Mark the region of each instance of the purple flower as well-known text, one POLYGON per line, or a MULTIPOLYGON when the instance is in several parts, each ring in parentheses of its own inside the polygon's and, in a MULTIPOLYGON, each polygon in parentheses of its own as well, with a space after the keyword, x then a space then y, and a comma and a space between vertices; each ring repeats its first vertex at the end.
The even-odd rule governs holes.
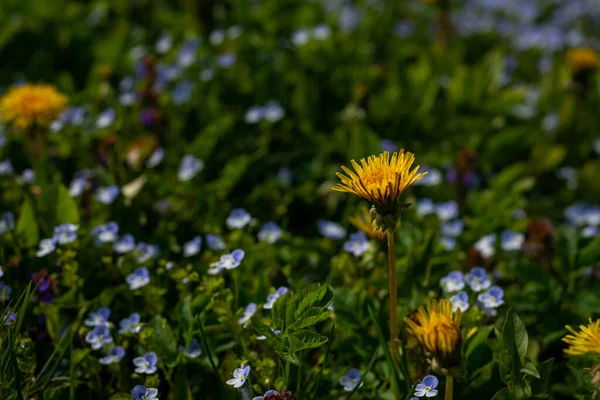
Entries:
POLYGON ((0 222, 0 236, 5 234, 10 231, 14 229, 15 227, 14 215, 10 212, 6 212, 1 215, 0 222))
POLYGON ((447 276, 440 279, 440 284, 443 290, 448 293, 452 292, 456 292, 462 290, 465 285, 464 276, 462 272, 458 271, 451 271, 447 276))
POLYGON ((70 224, 62 224, 54 228, 54 239, 60 244, 67 244, 72 242, 77 239, 77 235, 78 225, 70 224))
POLYGON ((148 244, 143 242, 138 242, 135 252, 136 258, 139 263, 143 263, 149 260, 158 256, 159 250, 157 246, 148 244))
POLYGON ((139 333, 142 328, 140 315, 137 313, 132 313, 129 317, 122 319, 119 323, 119 334, 123 334, 131 332, 131 333, 135 334, 139 333))
POLYGON ((221 256, 220 260, 213 264, 212 268, 208 270, 208 274, 216 274, 224 270, 228 270, 237 268, 239 266, 245 255, 244 251, 240 249, 236 249, 230 254, 226 254, 221 256))
POLYGON ((438 390, 434 388, 438 387, 438 380, 434 375, 429 375, 424 378, 422 382, 416 385, 415 390, 415 396, 420 397, 433 397, 438 394, 438 390))
POLYGON ((1 162, 0 163, 0 175, 10 175, 14 173, 14 169, 12 165, 10 159, 9 161, 8 159, 1 162))
POLYGON ((511 251, 520 250, 522 245, 525 240, 525 236, 522 234, 506 230, 501 233, 501 243, 503 250, 507 251, 511 251))
POLYGON ((159 147, 150 155, 146 162, 146 166, 149 168, 153 168, 157 166, 163 161, 165 153, 164 149, 161 147, 159 147))
POLYGON ((97 129, 102 129, 106 128, 110 126, 114 123, 116 114, 115 113, 113 109, 109 108, 108 108, 104 110, 97 116, 95 124, 97 129))
POLYGON ((236 60, 236 56, 235 54, 230 52, 227 52, 220 55, 217 62, 220 68, 227 69, 231 67, 235 64, 236 60))
POLYGON ((49 239, 42 239, 39 244, 39 249, 36 254, 37 257, 43 257, 55 251, 56 245, 56 240, 55 238, 51 238, 49 239))
POLYGON ((455 295, 450 297, 450 299, 449 299, 452 304, 452 310, 454 313, 458 309, 460 309, 462 313, 463 312, 467 311, 469 307, 469 304, 468 295, 465 291, 461 291, 455 295))
POLYGON ((485 289, 489 288, 491 286, 491 282, 489 278, 485 269, 481 267, 474 267, 466 274, 465 279, 466 283, 470 286, 473 291, 478 292, 485 289))

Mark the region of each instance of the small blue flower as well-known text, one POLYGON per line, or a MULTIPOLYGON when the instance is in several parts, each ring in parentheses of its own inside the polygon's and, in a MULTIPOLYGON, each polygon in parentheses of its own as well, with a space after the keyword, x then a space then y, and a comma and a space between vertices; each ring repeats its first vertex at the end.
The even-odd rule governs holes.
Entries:
POLYGON ((71 183, 69 187, 69 192, 72 197, 77 197, 81 195, 85 189, 87 184, 87 178, 83 177, 79 177, 74 179, 71 183))
POLYGON ((110 243, 115 241, 118 237, 119 225, 115 222, 109 222, 102 225, 98 225, 93 228, 90 232, 95 238, 98 243, 110 243))
POLYGON ((209 36, 209 41, 212 45, 217 46, 218 46, 224 42, 225 38, 225 31, 222 29, 214 29, 209 36))
POLYGON ((273 306, 277 299, 287 293, 288 291, 287 287, 281 287, 278 288, 276 292, 268 295, 267 298, 267 302, 264 306, 263 308, 266 309, 272 309, 273 306))
POLYGON ((83 322, 87 326, 93 327, 100 326, 104 326, 109 327, 109 322, 108 320, 111 314, 111 310, 106 307, 102 307, 94 312, 90 312, 87 319, 83 322))
POLYGON ((600 229, 597 227, 593 226, 589 225, 591 226, 587 226, 582 229, 581 234, 583 238, 589 238, 597 236, 600 234, 600 229))
POLYGON ((253 398, 252 400, 265 400, 267 397, 271 399, 276 398, 278 398, 280 395, 277 391, 273 390, 269 390, 262 396, 258 396, 253 398))
POLYGON ((113 109, 109 108, 108 108, 104 110, 97 116, 95 124, 97 129, 102 129, 106 128, 110 126, 114 123, 116 114, 115 113, 113 109))
POLYGON ((238 321, 239 325, 243 325, 250 321, 250 320, 257 310, 257 305, 254 303, 250 303, 245 309, 243 313, 243 315, 238 321))
POLYGON ((184 242, 183 249, 183 256, 187 258, 196 255, 200 252, 201 248, 202 239, 198 236, 195 236, 192 240, 185 243, 184 242))
MULTIPOLYGON (((270 328, 274 335, 279 335, 281 332, 281 330, 276 330, 272 327, 270 328)), ((260 341, 266 340, 268 338, 264 335, 260 335, 262 336, 257 336, 256 339, 260 341)))
POLYGON ((291 39, 292 43, 296 46, 301 46, 307 43, 311 38, 311 33, 308 29, 304 28, 300 28, 292 33, 292 37, 291 39))
POLYGON ((200 79, 205 82, 211 81, 214 76, 214 70, 211 68, 206 68, 202 70, 200 74, 200 79))
POLYGON ((487 273, 485 269, 481 267, 474 267, 466 274, 465 279, 466 283, 470 286, 473 291, 479 292, 488 288, 491 286, 491 282, 487 275, 487 273))
POLYGON ((462 233, 464 225, 463 221, 459 219, 456 219, 456 220, 444 223, 442 226, 442 233, 444 236, 457 237, 462 233))
POLYGON ((39 249, 36 253, 37 258, 38 257, 43 257, 53 252, 56 248, 56 238, 51 238, 47 239, 42 239, 39 244, 39 249))
POLYGON ((203 170, 204 166, 204 162, 201 160, 189 154, 184 156, 181 160, 178 172, 178 180, 185 182, 189 181, 201 171, 203 170))
POLYGON ((426 166, 421 166, 419 172, 423 171, 428 173, 412 185, 418 186, 420 185, 430 187, 438 185, 442 182, 443 178, 441 173, 439 170, 426 166))
POLYGON ((443 290, 447 293, 455 292, 459 291, 463 289, 465 285, 464 276, 462 272, 458 271, 451 271, 447 276, 440 279, 440 284, 443 290))
POLYGON ((136 367, 135 372, 139 374, 153 374, 158 370, 156 365, 158 360, 156 354, 153 352, 148 352, 143 356, 134 358, 133 362, 136 367))
POLYGON ((121 360, 125 355, 125 350, 120 346, 116 346, 111 348, 108 350, 108 355, 99 359, 99 362, 102 364, 107 365, 120 362, 121 360))
POLYGON ((6 136, 4 134, 0 133, 0 148, 3 148, 6 144, 6 136))
POLYGON ((431 199, 427 198, 422 198, 424 199, 419 200, 416 205, 416 211, 419 216, 424 216, 430 214, 431 214, 435 211, 436 207, 431 199))
POLYGON ((233 376, 234 378, 229 380, 226 382, 228 385, 232 385, 234 388, 238 388, 244 385, 245 382, 249 374, 250 370, 250 366, 243 366, 242 364, 242 367, 235 370, 234 369, 233 376))
POLYGON ((67 244, 72 242, 77 239, 77 233, 78 227, 77 225, 66 223, 68 224, 63 224, 55 227, 54 232, 54 237, 59 244, 67 244))
POLYGON ((381 151, 387 151, 391 153, 398 151, 399 147, 395 142, 389 139, 382 139, 380 142, 380 147, 381 151))
POLYGON ((523 234, 514 232, 508 230, 504 230, 501 235, 501 243, 503 250, 507 251, 511 251, 520 250, 522 245, 525 240, 525 236, 523 234))
POLYGON ((450 251, 454 250, 454 249, 456 246, 456 239, 452 237, 441 237, 439 240, 440 244, 441 243, 445 250, 450 251))
POLYGON ((130 234, 125 234, 117 241, 113 245, 113 250, 118 253, 123 254, 133 252, 136 248, 135 241, 134 237, 130 234))
POLYGON ((570 224, 578 227, 586 225, 592 225, 596 226, 600 224, 600 206, 592 205, 584 203, 576 203, 571 206, 566 208, 564 212, 565 217, 570 224))
POLYGON ((172 98, 173 104, 179 105, 187 103, 191 100, 193 91, 195 87, 194 83, 190 80, 183 80, 174 87, 172 91, 172 98))
MULTIPOLYGON (((339 383, 343 386, 345 391, 349 392, 353 391, 360 380, 361 376, 360 371, 354 368, 350 368, 346 374, 339 378, 339 383)), ((362 387, 362 382, 361 385, 362 387)))
POLYGON ((498 286, 491 286, 486 293, 482 293, 478 295, 477 299, 479 304, 482 309, 492 309, 497 308, 505 303, 503 299, 504 294, 503 289, 498 286))
POLYGON ((197 340, 196 339, 192 339, 190 344, 189 347, 184 350, 184 354, 189 357, 191 358, 195 358, 199 357, 202 353, 202 350, 197 340))
POLYGON ((219 261, 213 264, 212 268, 208 270, 208 273, 213 275, 218 273, 224 270, 234 269, 238 267, 245 256, 245 252, 240 249, 236 249, 230 254, 226 254, 221 256, 219 261))
POLYGON ((2 282, 0 282, 0 301, 5 301, 9 300, 12 292, 12 288, 6 284, 5 284, 2 282))
POLYGON ((317 220, 317 229, 320 234, 325 237, 331 239, 336 240, 343 239, 346 235, 346 231, 341 225, 337 223, 332 221, 322 220, 317 220))
POLYGON ((325 24, 320 24, 312 28, 312 35, 314 39, 319 40, 325 40, 329 38, 331 34, 331 29, 325 24))
POLYGON ((350 239, 345 242, 343 247, 345 251, 352 254, 357 257, 361 256, 371 248, 371 245, 366 236, 365 232, 357 232, 350 235, 350 239))
POLYGON ((0 236, 5 234, 15 228, 15 222, 13 213, 9 212, 4 212, 6 213, 3 213, 0 219, 0 236))
POLYGON ((126 277, 126 281, 129 285, 131 290, 136 290, 146 285, 150 282, 150 278, 148 269, 144 267, 138 268, 132 273, 126 277))
POLYGON ((140 385, 136 385, 132 391, 132 394, 134 398, 134 400, 159 400, 157 396, 158 396, 158 389, 154 388, 147 388, 144 386, 140 385))
POLYGON ((119 323, 119 329, 118 333, 121 334, 131 333, 136 334, 140 332, 142 328, 142 324, 140 323, 141 319, 140 315, 137 313, 132 313, 129 317, 122 319, 119 323))
POLYGON ((205 238, 206 239, 206 243, 208 248, 213 251, 218 251, 223 250, 227 247, 221 236, 214 234, 207 234, 205 238))
POLYGON ((231 211, 230 215, 226 218, 226 223, 229 229, 241 229, 251 222, 252 218, 250 214, 245 210, 241 208, 236 208, 231 211))
POLYGON ((264 224, 258 234, 258 239, 267 243, 272 244, 278 241, 282 237, 283 232, 275 222, 269 222, 264 224))
POLYGON ((438 390, 434 388, 438 387, 438 380, 434 375, 429 375, 423 378, 423 382, 416 385, 415 392, 415 396, 420 397, 433 397, 438 394, 438 390))
POLYGON ((105 326, 100 325, 95 327, 92 331, 88 332, 85 338, 86 342, 90 344, 93 350, 97 350, 113 342, 113 338, 111 337, 109 329, 105 326))
POLYGON ((20 179, 19 177, 19 183, 28 185, 33 183, 35 179, 35 173, 32 169, 27 169, 22 172, 20 179))
POLYGON ((464 312, 468 310, 469 306, 468 294, 464 291, 461 291, 455 295, 450 297, 449 299, 452 304, 452 311, 455 312, 458 308, 462 311, 460 312, 464 312))
POLYGON ((440 203, 435 206, 435 212, 440 219, 445 222, 453 219, 458 216, 458 204, 454 201, 450 201, 446 202, 440 203))
POLYGON ((0 163, 0 175, 10 175, 14 173, 14 169, 12 165, 10 159, 9 161, 8 159, 1 162, 0 163))
POLYGON ((235 54, 230 52, 228 52, 221 54, 218 58, 217 63, 221 68, 226 69, 230 68, 231 67, 235 64, 236 60, 236 56, 235 54))
POLYGON ((261 106, 253 106, 247 111, 245 115, 245 119, 246 123, 251 124, 255 124, 261 121, 264 116, 264 108, 261 106))
POLYGON ((478 241, 474 244, 474 248, 480 252, 483 257, 488 258, 495 254, 495 250, 496 234, 490 234, 483 237, 478 241))
POLYGON ((264 115, 264 119, 270 122, 276 122, 282 119, 285 115, 285 110, 281 107, 279 103, 275 101, 268 101, 263 108, 264 115))
POLYGON ((159 250, 157 246, 148 244, 143 242, 138 242, 135 252, 136 258, 139 263, 143 263, 149 260, 158 256, 159 250))
POLYGON ((15 313, 13 312, 7 312, 1 319, 0 317, 0 322, 4 324, 3 325, 7 326, 11 325, 15 322, 17 318, 15 313))
POLYGON ((287 167, 283 167, 278 171, 277 178, 281 184, 285 185, 289 185, 292 183, 293 175, 292 171, 287 167))
POLYGON ((154 168, 160 164, 163 161, 165 153, 164 149, 161 147, 159 147, 152 153, 146 161, 146 166, 149 168, 154 168))
POLYGON ((197 50, 200 45, 200 40, 196 38, 192 38, 187 40, 179 51, 177 57, 177 62, 181 67, 186 68, 192 65, 196 60, 196 56, 197 50))
POLYGON ((103 204, 107 205, 112 203, 118 195, 120 190, 118 186, 114 185, 112 186, 101 187, 97 188, 95 195, 96 200, 103 204))
POLYGON ((155 48, 157 53, 162 54, 166 53, 171 49, 172 45, 172 38, 170 34, 165 32, 161 34, 161 35, 155 44, 155 48))

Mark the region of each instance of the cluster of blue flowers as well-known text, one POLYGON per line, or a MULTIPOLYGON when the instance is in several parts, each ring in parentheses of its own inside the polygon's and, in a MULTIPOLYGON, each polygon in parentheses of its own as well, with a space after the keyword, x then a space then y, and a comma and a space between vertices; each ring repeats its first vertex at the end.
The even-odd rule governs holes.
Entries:
POLYGON ((262 120, 265 120, 269 122, 274 123, 280 120, 285 117, 285 111, 278 102, 272 100, 261 106, 256 106, 252 107, 246 112, 245 117, 245 121, 249 124, 254 124, 258 123, 262 120))
POLYGON ((436 214, 441 222, 442 224, 442 235, 440 239, 440 242, 446 250, 453 250, 456 245, 456 238, 462 233, 464 225, 462 220, 457 218, 459 214, 458 204, 454 201, 441 202, 436 204, 429 198, 423 198, 416 203, 416 212, 422 217, 431 214, 436 214))
POLYGON ((55 227, 53 236, 50 238, 42 239, 39 244, 39 249, 36 253, 37 257, 43 257, 55 251, 57 244, 68 244, 74 242, 77 238, 78 226, 73 224, 68 223, 66 224, 62 224, 56 227, 55 227))
POLYGON ((600 234, 600 206, 583 203, 576 203, 564 209, 564 215, 567 222, 570 225, 581 229, 581 235, 586 238, 594 237, 600 234))
POLYGON ((470 308, 469 299, 469 295, 463 290, 467 284, 471 290, 477 294, 477 305, 487 316, 495 316, 497 313, 497 308, 504 304, 504 290, 498 286, 492 286, 492 283, 488 276, 487 272, 481 267, 474 267, 465 275, 459 271, 453 271, 439 281, 443 291, 447 294, 456 293, 449 298, 453 307, 453 311, 459 309, 464 313, 470 308))

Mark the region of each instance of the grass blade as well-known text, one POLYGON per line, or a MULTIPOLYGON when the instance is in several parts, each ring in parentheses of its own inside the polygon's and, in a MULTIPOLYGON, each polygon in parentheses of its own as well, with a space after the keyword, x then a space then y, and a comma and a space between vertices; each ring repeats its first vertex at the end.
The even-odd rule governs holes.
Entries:
POLYGON ((312 393, 310 396, 311 400, 315 398, 315 395, 318 389, 319 384, 325 367, 327 363, 330 352, 332 342, 335 330, 335 324, 333 324, 331 330, 324 359, 324 360, 321 366, 317 375, 315 385, 313 389, 312 393))
POLYGON ((8 335, 9 340, 9 344, 10 360, 12 365, 13 371, 13 376, 14 376, 17 395, 19 400, 23 400, 22 389, 21 377, 17 362, 15 353, 14 348, 14 338, 11 330, 9 330, 8 335))
POLYGON ((346 398, 346 400, 349 400, 352 396, 360 387, 366 375, 370 370, 378 354, 378 349, 377 349, 371 358, 371 359, 365 370, 361 375, 361 378, 352 391, 353 392, 350 392, 346 398))
MULTIPOLYGON (((369 305, 368 310, 372 320, 376 328, 378 340, 380 345, 383 349, 384 355, 388 363, 393 374, 393 378, 396 383, 396 385, 399 389, 401 386, 401 377, 399 376, 397 366, 392 357, 386 340, 383 334, 383 332, 379 324, 371 307, 369 305)), ((408 383, 407 388, 408 390, 408 383)))
POLYGON ((204 331, 202 323, 199 315, 197 315, 198 322, 200 329, 203 343, 205 348, 212 368, 217 378, 220 390, 222 394, 224 400, 227 398, 227 393, 216 365, 212 357, 212 353, 207 341, 204 331))

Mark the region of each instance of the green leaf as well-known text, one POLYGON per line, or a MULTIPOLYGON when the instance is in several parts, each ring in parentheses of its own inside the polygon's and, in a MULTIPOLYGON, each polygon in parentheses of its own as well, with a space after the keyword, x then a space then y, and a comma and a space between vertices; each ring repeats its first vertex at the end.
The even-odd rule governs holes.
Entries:
POLYGON ((274 329, 279 329, 283 333, 285 332, 286 328, 285 324, 286 320, 286 311, 288 302, 290 299, 291 295, 289 292, 278 298, 275 302, 272 309, 272 321, 274 329))
POLYGON ((534 397, 542 398, 543 397, 548 397, 549 393, 550 379, 554 358, 550 358, 550 359, 538 364, 537 369, 539 371, 540 379, 533 381, 531 386, 534 397))
POLYGON ((540 375, 534 364, 531 361, 527 360, 525 364, 521 369, 520 372, 524 373, 524 374, 532 376, 538 379, 540 379, 540 375))
POLYGON ((475 334, 465 341, 463 347, 464 353, 467 359, 477 346, 485 342, 489 336, 494 326, 486 326, 484 327, 480 327, 475 334))
POLYGON ((16 233, 20 239, 20 244, 25 247, 33 247, 38 245, 39 241, 39 230, 31 200, 28 197, 22 205, 19 218, 17 222, 16 233))
POLYGON ((510 391, 507 389, 509 388, 503 388, 494 395, 491 400, 511 400, 510 391))
POLYGON ((286 326, 288 331, 295 331, 304 328, 309 327, 319 322, 323 321, 327 319, 332 315, 332 311, 328 310, 325 308, 313 308, 308 310, 299 317, 300 318, 286 326))
POLYGON ((315 324, 328 318, 331 313, 327 308, 333 299, 334 295, 333 288, 329 285, 313 284, 305 287, 299 291, 290 298, 286 307, 285 316, 285 320, 286 330, 295 330, 305 328, 315 324))
POLYGON ((504 324, 502 336, 504 348, 513 356, 517 359, 524 359, 527 353, 528 341, 528 335, 524 325, 516 313, 510 308, 507 313, 505 324, 504 324))
POLYGON ((132 395, 131 394, 123 393, 120 393, 116 394, 111 397, 110 396, 110 400, 130 400, 132 399, 132 395))
POLYGON ((153 331, 152 338, 157 349, 157 353, 164 357, 176 352, 176 340, 172 331, 166 320, 159 316, 155 316, 149 324, 153 331))
MULTIPOLYGON (((56 388, 52 388, 46 389, 43 393, 43 399, 46 400, 58 400, 63 399, 67 397, 66 388, 60 387, 54 387, 56 388)), ((129 396, 128 399, 131 400, 131 396, 129 396)))
POLYGON ((289 344, 289 352, 294 353, 301 350, 315 348, 327 343, 328 340, 327 337, 306 329, 293 332, 288 336, 289 344))
POLYGON ((188 378, 186 376, 184 373, 181 372, 176 374, 175 379, 175 394, 174 399, 181 400, 190 400, 193 398, 192 395, 188 378))
POLYGON ((65 186, 61 185, 58 187, 55 207, 56 213, 56 223, 58 224, 69 223, 78 224, 80 220, 79 210, 77 204, 74 199, 70 194, 68 190, 65 186))

